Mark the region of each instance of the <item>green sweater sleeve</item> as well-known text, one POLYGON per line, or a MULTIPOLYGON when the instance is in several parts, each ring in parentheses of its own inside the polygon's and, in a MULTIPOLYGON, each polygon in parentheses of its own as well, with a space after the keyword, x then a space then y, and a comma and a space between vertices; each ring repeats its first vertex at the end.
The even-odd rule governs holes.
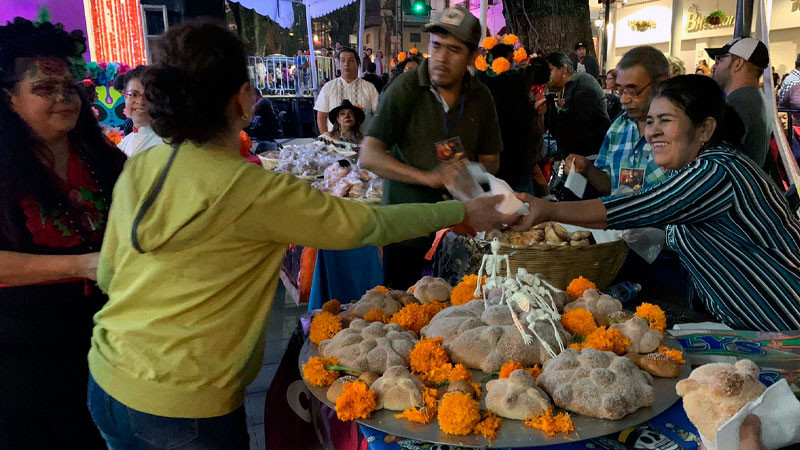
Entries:
POLYGON ((422 236, 461 222, 465 216, 463 206, 458 200, 431 204, 409 204, 375 207, 327 195, 311 187, 305 182, 288 175, 281 175, 260 171, 247 171, 247 186, 258 186, 260 193, 238 219, 235 226, 250 239, 263 239, 269 241, 330 249, 347 249, 370 245, 383 245, 422 236))

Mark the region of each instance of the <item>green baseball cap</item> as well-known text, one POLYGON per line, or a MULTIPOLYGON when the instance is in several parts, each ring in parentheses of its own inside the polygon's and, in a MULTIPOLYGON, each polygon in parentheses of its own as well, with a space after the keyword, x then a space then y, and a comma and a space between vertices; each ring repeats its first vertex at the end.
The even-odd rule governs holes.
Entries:
POLYGON ((481 28, 479 20, 471 13, 463 7, 458 6, 450 8, 446 8, 435 20, 425 26, 424 31, 429 32, 444 31, 452 35, 458 39, 468 44, 476 47, 480 44, 481 36, 481 28))

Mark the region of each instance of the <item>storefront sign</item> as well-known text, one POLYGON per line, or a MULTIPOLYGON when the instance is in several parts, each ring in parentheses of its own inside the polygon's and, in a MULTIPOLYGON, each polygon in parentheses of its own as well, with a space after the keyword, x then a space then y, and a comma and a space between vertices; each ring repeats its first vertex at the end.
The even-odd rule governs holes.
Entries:
POLYGON ((694 12, 689 12, 686 17, 685 24, 685 32, 689 33, 733 27, 735 19, 734 15, 728 15, 722 20, 720 24, 713 25, 707 22, 707 16, 694 12))

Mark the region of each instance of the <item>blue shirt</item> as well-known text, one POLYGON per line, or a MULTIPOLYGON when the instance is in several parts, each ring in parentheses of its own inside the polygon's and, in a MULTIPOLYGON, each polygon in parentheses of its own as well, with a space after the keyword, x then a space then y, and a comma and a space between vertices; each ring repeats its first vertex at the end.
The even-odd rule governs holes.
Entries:
POLYGON ((624 111, 609 127, 594 165, 610 177, 611 183, 611 192, 616 191, 620 185, 620 170, 624 168, 644 171, 643 183, 639 188, 647 188, 663 182, 667 177, 666 172, 655 163, 650 145, 646 141, 644 136, 640 135, 637 122, 630 118, 624 111))
POLYGON ((602 198, 607 211, 608 229, 624 229, 646 227, 665 227, 668 246, 678 253, 682 264, 689 272, 692 284, 707 309, 721 321, 735 329, 771 331, 800 329, 800 222, 790 211, 782 194, 752 160, 731 148, 721 147, 704 151, 700 156, 663 183, 630 196, 615 196, 602 198))

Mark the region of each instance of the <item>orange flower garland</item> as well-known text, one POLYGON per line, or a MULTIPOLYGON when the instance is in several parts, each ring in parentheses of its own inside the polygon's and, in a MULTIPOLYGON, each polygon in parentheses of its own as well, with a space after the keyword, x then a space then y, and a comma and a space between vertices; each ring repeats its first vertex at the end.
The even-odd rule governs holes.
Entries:
POLYGON ((410 353, 410 366, 413 372, 418 375, 425 381, 436 383, 442 383, 448 379, 453 366, 449 363, 449 358, 441 344, 443 338, 440 337, 429 339, 422 338, 410 353))
POLYGON ((363 317, 364 320, 376 322, 390 323, 390 317, 385 313, 379 309, 373 308, 366 314, 363 317))
POLYGON ((367 385, 362 381, 358 380, 351 382, 345 383, 343 387, 343 392, 336 402, 335 408, 338 419, 344 421, 368 418, 375 409, 377 405, 377 393, 368 389, 367 385))
POLYGON ((487 416, 477 424, 475 426, 473 430, 474 433, 482 435, 488 439, 490 443, 497 437, 498 431, 501 425, 501 418, 495 415, 493 412, 489 411, 487 416))
POLYGON ((533 428, 544 431, 549 436, 553 436, 559 433, 571 433, 574 429, 574 424, 569 414, 563 412, 554 416, 551 408, 546 413, 524 421, 524 424, 533 428))
POLYGON ((462 392, 453 392, 445 395, 440 403, 437 416, 441 430, 448 434, 457 435, 465 435, 470 434, 481 419, 479 402, 470 395, 462 392))
POLYGON ((504 36, 502 40, 503 44, 509 45, 513 45, 520 41, 518 37, 516 35, 512 34, 508 34, 504 36))
POLYGON ((580 275, 579 277, 571 281, 566 290, 567 294, 573 299, 580 298, 583 294, 585 290, 590 289, 597 289, 596 284, 580 275))
POLYGON ((417 48, 413 48, 409 50, 409 53, 412 55, 417 55, 419 54, 419 50, 417 48))
POLYGON ((338 300, 333 299, 328 301, 323 304, 322 311, 325 311, 335 315, 341 312, 341 306, 339 301, 338 303, 338 300))
POLYGON ((482 55, 478 55, 475 61, 475 65, 476 69, 482 71, 482 72, 487 70, 488 69, 488 65, 484 56, 482 55))
POLYGON ((524 48, 520 48, 516 50, 515 50, 513 54, 513 60, 517 63, 519 64, 528 59, 528 55, 525 49, 524 48))
POLYGON ((401 52, 397 55, 397 59, 398 63, 402 63, 403 62, 407 59, 407 55, 406 52, 401 52))
MULTIPOLYGON (((455 306, 464 304, 480 298, 475 296, 474 293, 477 288, 477 284, 478 276, 473 274, 474 275, 466 275, 462 278, 461 282, 456 285, 451 292, 450 299, 451 304, 455 306)), ((485 284, 485 276, 482 280, 482 285, 485 284)), ((482 59, 482 56, 478 57, 482 59)))
POLYGON ((677 363, 682 365, 686 363, 683 352, 679 350, 670 348, 665 346, 659 346, 658 352, 665 355, 677 363))
POLYGON ((480 46, 486 50, 490 50, 495 47, 498 43, 497 39, 493 37, 484 37, 482 41, 480 46))
POLYGON ((591 312, 584 308, 573 309, 575 310, 566 311, 561 317, 561 323, 568 332, 576 336, 585 337, 592 333, 597 327, 595 320, 591 312))
POLYGON ((578 349, 590 347, 600 351, 609 351, 619 355, 626 353, 626 349, 630 344, 630 340, 623 335, 618 329, 614 328, 608 329, 604 326, 598 328, 587 336, 582 346, 573 343, 570 347, 578 349), (577 345, 577 347, 572 346, 577 345))
POLYGON ((311 357, 307 363, 302 366, 303 377, 311 384, 315 386, 324 387, 329 386, 339 378, 339 371, 329 370, 325 366, 337 366, 340 362, 335 358, 331 358, 311 357))
POLYGON ((650 328, 660 331, 664 333, 666 329, 666 319, 664 311, 659 306, 648 303, 643 303, 638 306, 634 315, 637 317, 643 318, 648 321, 650 328))
POLYGON ((491 66, 493 71, 498 75, 499 75, 507 71, 511 68, 511 65, 507 58, 502 57, 494 59, 491 66))
POLYGON ((315 316, 311 323, 309 331, 309 338, 313 344, 318 344, 327 339, 333 338, 338 332, 342 330, 342 324, 340 319, 329 312, 323 311, 315 316))
POLYGON ((388 293, 389 291, 389 289, 387 287, 380 285, 376 286, 371 290, 375 290, 384 293, 388 293))

